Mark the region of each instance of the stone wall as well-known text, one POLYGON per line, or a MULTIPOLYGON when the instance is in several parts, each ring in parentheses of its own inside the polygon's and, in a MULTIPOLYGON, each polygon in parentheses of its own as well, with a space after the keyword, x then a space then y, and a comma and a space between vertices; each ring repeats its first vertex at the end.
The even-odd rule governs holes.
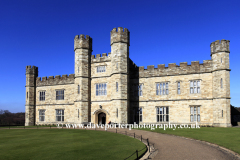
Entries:
POLYGON ((200 73, 202 74, 181 75, 175 76, 153 77, 134 79, 130 79, 132 86, 132 88, 130 88, 131 101, 137 100, 138 101, 153 101, 158 100, 162 101, 173 100, 179 100, 200 99, 211 99, 213 98, 212 91, 212 73, 200 73), (169 95, 156 95, 156 83, 160 83, 161 82, 168 82, 169 95), (200 80, 200 93, 196 93, 192 94, 190 92, 190 81, 193 80, 200 80), (134 96, 137 84, 143 84, 143 96, 137 97, 139 96, 134 96), (177 92, 177 83, 180 82, 180 89, 181 93, 179 95, 177 92))
POLYGON ((143 112, 142 116, 143 120, 142 123, 158 123, 156 117, 156 107, 169 107, 169 122, 174 123, 195 123, 190 121, 190 106, 200 106, 200 124, 212 125, 213 123, 213 114, 212 116, 213 110, 213 105, 212 100, 180 100, 176 101, 149 101, 131 102, 131 106, 134 107, 141 107, 143 112))
POLYGON ((138 72, 137 73, 135 72, 136 75, 138 73, 140 78, 147 77, 158 77, 174 75, 182 75, 193 74, 206 73, 210 73, 212 70, 212 61, 210 60, 205 60, 204 59, 203 64, 199 64, 199 61, 192 61, 190 66, 189 64, 188 66, 187 62, 181 62, 179 66, 176 65, 176 63, 169 63, 167 68, 166 66, 165 68, 165 64, 162 64, 158 65, 158 68, 154 68, 154 65, 147 66, 147 69, 143 69, 145 68, 142 66, 135 69, 136 71, 138 68, 138 72))
POLYGON ((42 77, 37 77, 36 80, 36 85, 37 87, 42 86, 50 86, 59 85, 72 84, 74 83, 74 79, 75 75, 73 74, 69 74, 69 76, 67 75, 61 75, 63 76, 58 75, 54 77, 55 76, 44 77, 40 78, 42 77))

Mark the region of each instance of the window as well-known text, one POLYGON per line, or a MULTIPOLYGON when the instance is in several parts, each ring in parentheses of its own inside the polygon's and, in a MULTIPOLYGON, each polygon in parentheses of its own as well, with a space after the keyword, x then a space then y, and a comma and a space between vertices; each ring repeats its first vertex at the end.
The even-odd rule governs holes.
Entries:
POLYGON ((118 82, 116 82, 116 92, 118 92, 118 82))
POLYGON ((79 117, 79 108, 78 110, 78 119, 79 117))
POLYGON ((39 121, 45 121, 45 110, 39 110, 39 121))
POLYGON ((116 108, 116 117, 118 117, 118 108, 116 108))
POLYGON ((222 57, 221 59, 221 64, 222 62, 222 57))
POLYGON ((97 73, 106 72, 106 66, 97 66, 97 73))
POLYGON ((64 110, 62 109, 56 109, 56 121, 64 121, 64 110))
POLYGON ((40 100, 41 101, 45 101, 45 91, 40 91, 39 101, 40 100))
POLYGON ((57 90, 56 93, 56 100, 64 100, 64 90, 57 90))
POLYGON ((80 94, 80 85, 78 85, 78 94, 80 94))
POLYGON ((180 82, 177 82, 177 94, 178 94, 182 93, 180 91, 180 82))
POLYGON ((200 122, 200 106, 191 106, 190 109, 190 121, 193 122, 197 122, 195 121, 200 122))
POLYGON ((28 98, 28 91, 27 93, 27 100, 28 98))
POLYGON ((138 125, 140 121, 141 123, 143 120, 143 118, 142 107, 134 107, 133 110, 133 122, 137 123, 138 125))
POLYGON ((223 116, 223 109, 222 111, 222 118, 223 116))
POLYGON ((139 122, 142 122, 142 108, 139 108, 139 122))
POLYGON ((156 95, 168 95, 169 94, 168 87, 168 82, 163 82, 165 83, 156 83, 156 95))
POLYGON ((168 122, 169 120, 169 107, 156 107, 157 122, 168 122))
POLYGON ((221 88, 223 88, 223 81, 221 77, 220 84, 221 88))
POLYGON ((139 84, 138 89, 138 96, 143 96, 143 90, 142 92, 143 88, 143 84, 139 84))
POLYGON ((190 81, 190 93, 192 94, 196 93, 200 93, 200 80, 196 80, 194 81, 190 81))
POLYGON ((99 83, 97 84, 96 85, 96 96, 108 95, 107 94, 107 84, 105 83, 99 83))
POLYGON ((79 72, 79 66, 78 68, 78 74, 79 72))
POLYGON ((118 63, 116 63, 116 69, 118 69, 118 63))

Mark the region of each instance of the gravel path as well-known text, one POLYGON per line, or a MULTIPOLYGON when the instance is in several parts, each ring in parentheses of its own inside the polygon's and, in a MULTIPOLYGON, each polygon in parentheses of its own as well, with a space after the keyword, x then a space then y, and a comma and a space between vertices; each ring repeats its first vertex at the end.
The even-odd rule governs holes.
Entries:
MULTIPOLYGON (((225 160, 240 159, 239 157, 230 152, 218 147, 219 146, 210 145, 205 142, 198 141, 190 139, 183 138, 181 137, 153 132, 138 130, 119 129, 117 130, 123 132, 127 131, 127 133, 134 133, 137 135, 142 135, 143 138, 149 138, 149 142, 154 144, 154 146, 158 151, 152 159, 155 160, 188 160, 225 160)), ((115 131, 115 129, 108 129, 108 131, 116 132, 115 131)))

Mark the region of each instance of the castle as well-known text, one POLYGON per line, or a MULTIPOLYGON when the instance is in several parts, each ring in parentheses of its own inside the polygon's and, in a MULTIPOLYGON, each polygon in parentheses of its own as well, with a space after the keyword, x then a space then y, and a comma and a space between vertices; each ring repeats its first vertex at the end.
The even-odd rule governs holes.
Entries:
POLYGON ((154 64, 146 67, 137 67, 129 57, 129 50, 130 42, 128 29, 119 27, 118 29, 114 28, 111 32, 111 53, 92 55, 92 37, 82 35, 74 37, 75 65, 75 74, 65 75, 60 76, 38 77, 38 67, 34 66, 26 66, 26 116, 25 125, 53 124, 62 123, 87 123, 104 124, 109 122, 125 124, 128 123, 168 123, 168 122, 180 124, 185 123, 189 124, 197 122, 202 125, 207 125, 227 127, 231 126, 230 113, 230 91, 229 44, 229 40, 216 41, 210 44, 211 52, 211 60, 204 60, 202 65, 197 61, 192 61, 190 66, 185 62, 181 62, 179 66, 174 63, 170 63, 167 68, 163 63, 154 68, 154 64))

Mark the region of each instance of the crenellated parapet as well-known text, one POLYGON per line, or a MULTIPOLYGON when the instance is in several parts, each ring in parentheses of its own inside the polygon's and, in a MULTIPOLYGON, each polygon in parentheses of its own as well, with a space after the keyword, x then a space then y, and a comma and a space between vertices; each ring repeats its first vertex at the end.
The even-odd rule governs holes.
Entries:
POLYGON ((220 42, 220 40, 216 40, 216 41, 211 43, 210 48, 211 46, 211 55, 218 52, 228 52, 228 53, 230 52, 229 47, 229 42, 231 41, 222 39, 220 42))
POLYGON ((108 53, 103 53, 101 57, 101 54, 97 54, 95 58, 95 55, 91 55, 91 63, 93 63, 106 62, 111 61, 111 51, 110 53, 106 54, 108 53))
POLYGON ((59 85, 70 84, 74 84, 74 82, 75 74, 69 74, 69 77, 68 75, 64 75, 60 76, 61 75, 57 75, 54 77, 55 76, 44 77, 40 78, 42 77, 37 77, 36 80, 36 85, 37 87, 42 86, 46 86, 59 85))
POLYGON ((86 35, 86 38, 82 33, 80 36, 78 35, 75 36, 74 41, 74 51, 77 49, 87 49, 92 50, 92 38, 90 36, 86 35))
POLYGON ((130 47, 129 34, 130 33, 127 28, 124 28, 124 31, 122 27, 118 27, 118 29, 114 28, 113 29, 110 34, 111 34, 111 41, 110 45, 113 45, 111 44, 120 42, 124 43, 128 43, 128 44, 130 47))
POLYGON ((38 74, 38 67, 29 65, 30 66, 26 66, 26 74, 31 74, 36 76, 37 78, 38 74))
POLYGON ((147 69, 144 69, 144 66, 136 67, 131 67, 132 69, 131 73, 133 73, 131 76, 131 78, 143 78, 154 77, 169 76, 184 75, 189 74, 193 74, 208 73, 212 72, 212 60, 205 60, 204 59, 203 64, 199 64, 199 61, 192 61, 190 66, 189 64, 188 66, 187 62, 181 62, 179 66, 174 63, 169 63, 167 68, 166 66, 165 68, 165 64, 159 64, 157 68, 154 68, 154 65, 151 65, 147 66, 147 69))

